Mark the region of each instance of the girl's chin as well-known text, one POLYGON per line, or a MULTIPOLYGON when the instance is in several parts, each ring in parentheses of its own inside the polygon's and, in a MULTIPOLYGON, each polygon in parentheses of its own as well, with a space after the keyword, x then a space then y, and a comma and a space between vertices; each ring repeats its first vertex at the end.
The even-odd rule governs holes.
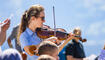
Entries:
POLYGON ((41 26, 36 27, 39 28, 41 28, 41 26))

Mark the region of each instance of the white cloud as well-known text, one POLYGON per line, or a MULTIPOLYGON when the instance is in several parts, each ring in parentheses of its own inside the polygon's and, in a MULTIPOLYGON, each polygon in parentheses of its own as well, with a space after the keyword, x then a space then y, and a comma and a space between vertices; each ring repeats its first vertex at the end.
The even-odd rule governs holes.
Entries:
POLYGON ((99 5, 103 4, 104 0, 84 0, 84 5, 86 8, 90 8, 94 7, 98 4, 99 5))
POLYGON ((1 18, 2 12, 0 10, 0 22, 2 18, 2 16, 1 18))
POLYGON ((10 3, 14 4, 12 5, 16 7, 21 7, 22 3, 22 0, 10 0, 10 3))
POLYGON ((6 18, 2 15, 5 15, 1 10, 0 13, 0 22, 3 22, 6 18))
POLYGON ((97 56, 95 54, 91 54, 90 56, 85 59, 87 60, 94 60, 97 56))
POLYGON ((91 23, 87 30, 86 34, 89 35, 96 35, 94 36, 101 34, 101 33, 105 33, 105 26, 104 28, 105 24, 105 20, 102 21, 91 23))
POLYGON ((93 40, 89 40, 91 41, 88 41, 84 44, 87 46, 95 46, 97 42, 93 40))
POLYGON ((105 40, 89 40, 83 45, 90 46, 95 46, 104 45, 105 41, 105 40), (100 41, 102 42, 99 42, 100 41))
POLYGON ((16 16, 20 17, 21 15, 22 17, 23 12, 24 14, 24 9, 19 9, 15 12, 16 16))
POLYGON ((103 32, 105 33, 105 28, 103 28, 102 31, 103 32))
MULTIPOLYGON (((96 9, 97 10, 101 11, 105 11, 105 0, 84 0, 84 7, 89 9, 90 10, 96 9)), ((93 10, 93 12, 94 12, 94 11, 93 10)))
POLYGON ((101 10, 105 11, 105 5, 103 5, 100 7, 100 11, 101 10))
POLYGON ((101 11, 105 11, 105 0, 84 0, 83 5, 83 7, 87 8, 87 10, 88 10, 86 15, 88 15, 88 17, 96 17, 95 13, 96 15, 96 13, 101 11))

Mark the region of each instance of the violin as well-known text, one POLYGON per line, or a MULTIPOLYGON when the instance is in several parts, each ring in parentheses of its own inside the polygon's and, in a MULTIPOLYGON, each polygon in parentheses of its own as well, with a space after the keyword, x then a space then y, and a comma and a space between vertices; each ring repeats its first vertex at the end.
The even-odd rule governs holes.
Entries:
MULTIPOLYGON (((54 31, 52 30, 45 29, 41 28, 37 28, 36 31, 36 33, 39 38, 46 39, 50 37, 54 36, 58 38, 58 40, 66 40, 69 36, 70 38, 70 34, 66 33, 67 32, 56 31, 56 36, 54 35, 54 31)), ((37 46, 32 45, 32 47, 31 45, 29 49, 30 53, 31 53, 35 55, 39 56, 37 52, 34 51, 37 49, 37 46)), ((76 38, 79 38, 77 39, 83 42, 86 42, 88 40, 86 39, 82 39, 82 37, 78 35, 75 35, 76 38)), ((56 42, 55 41, 55 43, 56 43, 56 42)))
MULTIPOLYGON (((54 32, 54 31, 41 28, 37 28, 36 30, 37 36, 43 39, 44 39, 54 36, 54 32)), ((70 34, 64 32, 58 31, 56 31, 56 36, 54 37, 57 37, 59 41, 60 40, 66 40, 69 36, 70 38, 70 34)), ((39 56, 37 52, 34 51, 37 49, 37 46, 31 45, 29 49, 30 53, 34 54, 35 55, 39 56)), ((82 39, 82 37, 80 36, 74 36, 77 37, 80 41, 84 42, 88 41, 86 39, 82 39)))
MULTIPOLYGON (((54 35, 54 31, 52 31, 45 29, 41 28, 37 28, 36 30, 38 37, 42 38, 43 39, 44 39, 54 36, 58 38, 58 40, 66 40, 69 36, 70 38, 70 34, 66 33, 67 32, 56 31, 56 36, 54 35)), ((80 36, 74 36, 77 37, 80 41, 85 42, 88 40, 86 39, 82 39, 82 37, 80 36)))
POLYGON ((53 31, 41 28, 37 28, 36 31, 36 32, 38 36, 39 37, 43 39, 45 39, 53 36, 57 37, 59 41, 60 40, 65 40, 71 35, 69 34, 64 32, 58 31, 56 31, 56 36, 54 34, 55 31, 53 31))

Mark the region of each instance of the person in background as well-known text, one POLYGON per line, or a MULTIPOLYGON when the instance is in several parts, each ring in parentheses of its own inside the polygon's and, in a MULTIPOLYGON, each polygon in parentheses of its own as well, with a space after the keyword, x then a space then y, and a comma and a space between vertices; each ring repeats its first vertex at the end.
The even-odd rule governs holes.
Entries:
POLYGON ((21 47, 20 42, 21 41, 17 40, 18 31, 19 27, 19 24, 15 26, 12 31, 10 35, 7 40, 8 44, 10 48, 14 48, 19 51, 22 56, 23 60, 26 60, 27 59, 27 55, 23 52, 22 51, 21 47), (11 41, 15 40, 15 47, 13 47, 13 43, 12 45, 11 41))
POLYGON ((58 40, 57 37, 52 37, 48 38, 42 42, 41 43, 38 48, 38 52, 39 56, 45 54, 49 55, 55 58, 57 59, 55 60, 59 60, 58 53, 59 55, 59 53, 68 42, 69 41, 72 39, 77 39, 73 36, 72 36, 68 38, 64 41, 65 42, 59 45, 58 45, 53 41, 58 40))
POLYGON ((53 57, 57 60, 59 60, 58 53, 59 49, 56 44, 50 41, 44 41, 39 45, 38 52, 39 56, 42 55, 49 55, 53 57))
POLYGON ((39 56, 37 60, 57 60, 55 58, 49 55, 43 55, 39 56))
MULTIPOLYGON (((66 47, 65 46, 65 51, 66 59, 69 60, 82 60, 86 57, 85 54, 84 49, 82 43, 78 40, 80 39, 72 39, 72 42, 68 43, 66 47)), ((75 28, 73 31, 73 32, 76 36, 76 37, 80 38, 81 34, 81 32, 80 28, 75 28)))
POLYGON ((101 52, 99 56, 98 55, 97 60, 105 60, 105 44, 104 47, 101 52))
POLYGON ((4 51, 1 50, 1 46, 2 46, 6 39, 6 33, 10 25, 10 19, 6 19, 4 22, 0 23, 0 60, 22 60, 21 54, 16 50, 14 49, 8 49, 4 51))
MULTIPOLYGON (((66 58, 65 53, 65 45, 64 48, 60 51, 58 57, 59 55, 59 60, 65 60, 65 56, 66 58)), ((65 30, 61 28, 57 28, 56 31, 57 31, 65 32, 66 34, 66 30, 65 30)), ((64 41, 59 41, 58 44, 59 45, 63 43, 64 43, 65 39, 64 41)))
POLYGON ((15 40, 15 48, 21 53, 22 53, 21 46, 20 47, 20 43, 21 42, 17 41, 17 35, 19 27, 19 23, 18 25, 14 27, 10 35, 7 40, 8 44, 10 48, 13 48, 13 46, 11 42, 13 40, 15 40))
POLYGON ((1 60, 23 60, 21 55, 18 51, 18 50, 10 48, 11 49, 5 49, 7 50, 3 51, 1 56, 3 57, 0 59, 1 60))

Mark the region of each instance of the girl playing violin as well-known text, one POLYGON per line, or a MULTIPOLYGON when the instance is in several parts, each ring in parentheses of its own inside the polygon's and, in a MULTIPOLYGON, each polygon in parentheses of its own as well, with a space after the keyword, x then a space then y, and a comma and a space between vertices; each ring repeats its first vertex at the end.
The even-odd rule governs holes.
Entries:
POLYGON ((36 30, 37 28, 41 28, 42 27, 44 22, 45 22, 45 18, 44 20, 45 16, 44 9, 41 5, 32 5, 28 10, 23 13, 25 14, 23 14, 21 19, 21 23, 19 27, 18 40, 20 40, 21 46, 23 51, 25 51, 25 52, 28 56, 27 55, 28 60, 29 60, 30 57, 30 60, 34 60, 38 58, 38 56, 34 55, 34 52, 36 51, 31 51, 33 52, 29 51, 32 50, 36 49, 36 45, 37 47, 43 40, 40 38, 39 37, 37 34, 36 30))
POLYGON ((32 5, 28 10, 23 13, 25 14, 23 14, 21 19, 21 23, 19 27, 18 40, 20 40, 21 46, 23 51, 25 51, 28 56, 27 57, 27 58, 31 58, 31 60, 35 59, 33 60, 37 59, 38 56, 33 55, 35 54, 30 53, 29 49, 31 48, 29 47, 33 45, 34 47, 40 43, 41 42, 43 41, 37 36, 35 31, 36 29, 36 28, 40 27, 38 28, 42 27, 42 26, 45 21, 44 16, 45 18, 44 9, 41 5, 32 5))

